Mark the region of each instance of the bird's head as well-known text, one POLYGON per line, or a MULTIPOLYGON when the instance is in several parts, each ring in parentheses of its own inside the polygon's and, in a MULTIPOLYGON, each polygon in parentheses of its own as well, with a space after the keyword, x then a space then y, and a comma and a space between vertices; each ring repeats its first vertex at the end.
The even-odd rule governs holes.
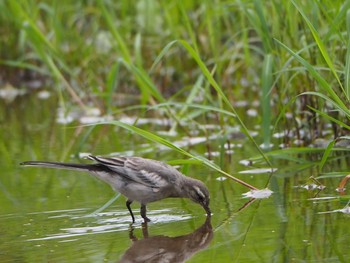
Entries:
POLYGON ((207 213, 208 217, 209 216, 211 215, 211 211, 209 207, 210 199, 210 195, 207 187, 201 181, 193 179, 189 185, 188 184, 187 193, 189 198, 194 202, 199 204, 204 208, 207 213))

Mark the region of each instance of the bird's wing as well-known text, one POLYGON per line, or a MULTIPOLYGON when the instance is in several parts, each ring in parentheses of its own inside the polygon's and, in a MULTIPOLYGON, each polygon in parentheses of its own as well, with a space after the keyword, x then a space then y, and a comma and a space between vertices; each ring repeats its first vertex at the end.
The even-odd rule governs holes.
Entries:
POLYGON ((127 179, 153 188, 159 188, 167 186, 172 183, 169 180, 168 176, 165 176, 164 166, 165 164, 155 161, 141 158, 137 157, 115 157, 111 158, 109 157, 91 156, 90 154, 89 158, 94 160, 127 179))

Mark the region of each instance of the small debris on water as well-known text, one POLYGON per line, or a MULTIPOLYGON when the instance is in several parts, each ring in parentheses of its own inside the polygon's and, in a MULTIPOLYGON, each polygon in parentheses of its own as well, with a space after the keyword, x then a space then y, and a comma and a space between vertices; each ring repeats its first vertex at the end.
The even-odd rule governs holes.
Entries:
POLYGON ((247 192, 242 194, 244 198, 249 198, 262 199, 270 197, 272 194, 274 192, 267 188, 263 189, 250 190, 249 192, 247 192))
POLYGON ((37 96, 38 98, 43 100, 48 99, 51 95, 51 93, 50 92, 46 90, 41 90, 43 91, 38 92, 37 96))
POLYGON ((324 185, 319 185, 311 183, 312 184, 308 184, 297 186, 294 187, 297 188, 302 188, 308 190, 322 190, 326 188, 324 185))
POLYGON ((253 164, 254 163, 250 160, 240 160, 239 163, 240 164, 244 166, 249 166, 253 164))
POLYGON ((224 181, 228 178, 224 177, 217 177, 216 180, 219 181, 224 181))
POLYGON ((333 210, 330 211, 318 212, 318 214, 322 214, 335 213, 339 212, 340 213, 346 214, 350 214, 350 206, 346 205, 348 206, 343 207, 345 208, 333 210))
POLYGON ((256 168, 258 169, 245 170, 238 172, 241 174, 254 174, 271 173, 275 172, 279 169, 275 168, 256 168))

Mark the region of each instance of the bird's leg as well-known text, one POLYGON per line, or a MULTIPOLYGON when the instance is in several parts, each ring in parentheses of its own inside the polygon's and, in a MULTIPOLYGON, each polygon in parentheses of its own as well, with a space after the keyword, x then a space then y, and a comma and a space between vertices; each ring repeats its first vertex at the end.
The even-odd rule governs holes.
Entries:
POLYGON ((141 204, 141 208, 140 211, 141 215, 145 222, 147 222, 151 221, 146 215, 146 206, 145 204, 141 204))
POLYGON ((134 223, 135 222, 135 218, 131 209, 131 206, 129 205, 131 205, 133 201, 128 199, 126 202, 126 205, 132 218, 132 222, 134 223))

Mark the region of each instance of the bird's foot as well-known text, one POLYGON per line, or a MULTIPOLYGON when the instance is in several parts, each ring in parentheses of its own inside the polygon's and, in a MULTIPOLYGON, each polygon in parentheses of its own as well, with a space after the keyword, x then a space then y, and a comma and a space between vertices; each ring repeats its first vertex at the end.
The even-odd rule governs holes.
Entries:
POLYGON ((152 221, 147 217, 143 217, 145 223, 152 221))

